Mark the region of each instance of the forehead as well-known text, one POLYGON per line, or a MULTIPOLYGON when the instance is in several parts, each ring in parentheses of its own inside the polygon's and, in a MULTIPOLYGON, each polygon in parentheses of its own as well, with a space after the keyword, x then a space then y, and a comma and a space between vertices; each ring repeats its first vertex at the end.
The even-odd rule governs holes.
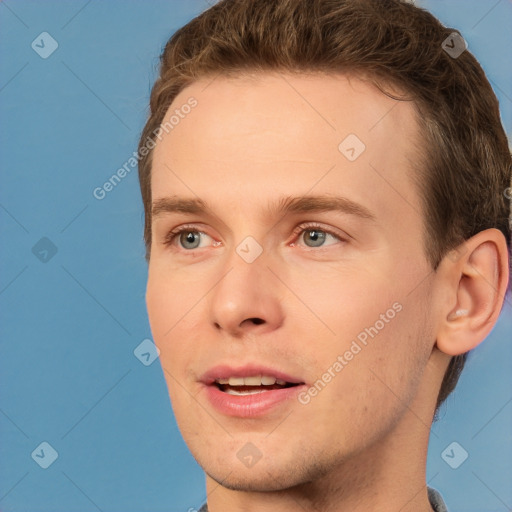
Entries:
POLYGON ((398 219, 418 204, 418 197, 407 175, 421 145, 413 103, 389 98, 368 82, 352 76, 315 74, 311 75, 261 73, 231 78, 220 76, 199 80, 183 90, 175 99, 164 119, 164 123, 174 115, 172 127, 158 142, 153 154, 152 187, 154 199, 171 195, 200 196, 213 204, 222 194, 224 204, 234 204, 242 200, 247 209, 260 198, 266 202, 269 195, 304 194, 310 191, 324 193, 336 190, 363 204, 372 203, 375 208, 398 219), (196 102, 195 108, 183 108, 192 99, 196 102))

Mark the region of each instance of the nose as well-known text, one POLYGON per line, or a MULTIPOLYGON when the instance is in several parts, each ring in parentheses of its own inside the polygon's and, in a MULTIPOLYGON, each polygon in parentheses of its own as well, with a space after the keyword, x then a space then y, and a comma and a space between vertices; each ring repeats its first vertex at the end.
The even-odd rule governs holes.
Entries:
POLYGON ((209 295, 209 306, 211 321, 216 329, 238 338, 246 334, 265 333, 275 330, 283 323, 284 318, 283 309, 280 299, 282 295, 281 284, 272 271, 268 267, 269 259, 264 252, 255 260, 249 263, 234 251, 226 264, 224 275, 209 295))

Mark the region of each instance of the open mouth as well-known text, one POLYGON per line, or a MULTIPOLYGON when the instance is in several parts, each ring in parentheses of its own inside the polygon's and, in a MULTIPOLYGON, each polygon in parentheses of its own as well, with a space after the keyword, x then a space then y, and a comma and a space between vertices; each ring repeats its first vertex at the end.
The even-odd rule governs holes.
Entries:
POLYGON ((263 393, 269 391, 283 389, 300 385, 300 383, 294 383, 288 382, 272 377, 247 377, 243 378, 216 379, 213 383, 219 390, 228 394, 240 396, 263 393))
POLYGON ((249 365, 237 368, 220 365, 203 374, 201 381, 206 389, 206 396, 210 403, 218 412, 229 417, 244 418, 264 418, 267 414, 278 413, 281 407, 292 407, 295 399, 300 390, 305 387, 305 382, 291 374, 268 367, 249 365))

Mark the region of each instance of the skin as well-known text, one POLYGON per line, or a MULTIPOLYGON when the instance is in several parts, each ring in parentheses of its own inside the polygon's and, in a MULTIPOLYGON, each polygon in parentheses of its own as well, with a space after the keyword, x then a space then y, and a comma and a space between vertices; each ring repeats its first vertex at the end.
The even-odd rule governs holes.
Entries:
POLYGON ((196 108, 158 142, 153 154, 152 185, 153 202, 169 196, 206 201, 210 209, 200 214, 169 212, 154 216, 146 300, 151 327, 163 367, 176 420, 190 451, 205 471, 209 512, 248 510, 285 512, 300 510, 429 512, 425 470, 429 433, 438 391, 451 356, 468 351, 485 338, 498 318, 508 279, 505 239, 494 228, 480 233, 445 258, 435 273, 425 257, 420 196, 408 174, 423 142, 416 123, 413 103, 393 101, 364 80, 344 75, 296 75, 260 73, 249 76, 206 78, 190 85, 173 101, 168 116, 192 95, 199 102, 196 108), (275 367, 312 385, 349 349, 358 334, 374 324, 397 302, 402 308, 307 405, 292 399, 261 418, 245 419, 221 415, 209 403, 199 377, 212 366, 225 363, 235 366, 255 362, 275 367), (282 214, 267 211, 267 204, 288 196, 324 196, 341 195, 372 211, 374 221, 335 211, 282 214), (367 148, 351 163, 337 148, 348 134, 356 134, 367 148), (248 235, 256 239, 264 252, 249 264, 235 250, 248 235), (201 239, 197 249, 178 236, 170 245, 165 243, 168 232, 186 225, 201 239), (263 455, 250 469, 236 457, 239 450, 250 441, 263 455), (316 247, 306 222, 334 232, 340 239, 326 234, 324 244, 316 247))

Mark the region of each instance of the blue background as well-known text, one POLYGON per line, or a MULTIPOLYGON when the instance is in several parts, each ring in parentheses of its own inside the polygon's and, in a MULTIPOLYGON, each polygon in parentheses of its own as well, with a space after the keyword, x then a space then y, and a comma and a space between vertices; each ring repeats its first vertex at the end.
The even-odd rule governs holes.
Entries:
MULTIPOLYGON (((92 194, 133 155, 147 114, 147 103, 161 48, 173 32, 208 6, 207 0, 46 2, 11 0, 0 2, 0 165, 3 180, 0 192, 0 222, 2 228, 0 290, 1 355, 0 360, 0 511, 186 511, 205 502, 204 474, 187 450, 175 423, 159 359, 145 367, 133 352, 145 338, 152 339, 144 305, 146 269, 142 239, 143 213, 135 168, 100 201, 92 194), (57 50, 44 60, 30 45, 44 31, 58 42, 57 50), (31 455, 45 441, 58 452, 58 457, 48 469, 42 469, 31 455)), ((441 412, 441 420, 433 426, 429 450, 427 480, 443 494, 451 511, 498 512, 512 509, 512 309, 510 296, 493 334, 472 353, 458 387, 441 412), (470 456, 458 469, 452 469, 440 455, 455 440, 470 456)), ((444 24, 459 29, 488 74, 501 105, 503 123, 510 135, 512 127, 512 73, 510 63, 512 4, 506 0, 427 0, 415 3, 431 10, 444 24)), ((464 453, 456 446, 455 458, 464 453)))

